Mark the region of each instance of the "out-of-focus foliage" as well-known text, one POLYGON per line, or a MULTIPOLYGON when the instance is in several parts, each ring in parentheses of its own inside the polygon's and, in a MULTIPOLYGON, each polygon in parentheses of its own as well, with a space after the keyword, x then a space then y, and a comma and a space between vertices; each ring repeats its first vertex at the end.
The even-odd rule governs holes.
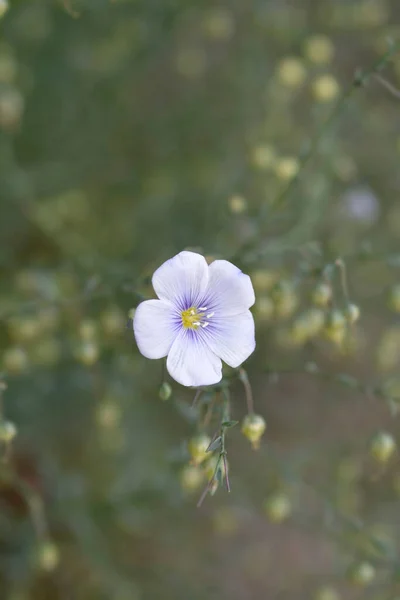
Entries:
POLYGON ((397 409, 400 398, 400 206, 399 201, 400 87, 399 6, 395 0, 0 0, 0 343, 2 352, 0 502, 0 600, 90 600, 315 598, 321 600, 362 597, 393 600, 400 595, 398 434, 397 409), (244 371, 226 373, 225 388, 205 391, 192 409, 193 393, 165 379, 161 362, 147 361, 137 352, 128 316, 141 299, 152 295, 150 280, 154 268, 184 248, 198 249, 208 257, 229 258, 251 275, 256 291, 257 350, 244 371), (221 435, 212 453, 206 451, 216 430, 221 435), (230 462, 217 461, 221 442, 230 462), (229 470, 231 494, 222 489, 229 470), (222 395, 224 408, 219 422, 216 414, 222 395), (199 511, 195 506, 205 488, 207 493, 199 511))

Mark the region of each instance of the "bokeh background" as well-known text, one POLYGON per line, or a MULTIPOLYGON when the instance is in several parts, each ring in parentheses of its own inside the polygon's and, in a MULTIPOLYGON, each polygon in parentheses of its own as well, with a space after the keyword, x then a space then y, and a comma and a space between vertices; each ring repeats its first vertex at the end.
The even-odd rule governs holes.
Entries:
POLYGON ((397 401, 400 397, 400 169, 400 54, 395 54, 400 32, 398 0, 0 0, 0 335, 2 376, 0 494, 0 600, 220 600, 373 598, 391 600, 400 598, 400 476, 396 444, 398 434, 397 401), (231 489, 229 495, 222 484, 196 508, 213 460, 202 456, 198 436, 211 435, 218 424, 212 390, 192 409, 193 393, 166 379, 161 361, 146 361, 135 348, 129 311, 151 294, 150 274, 165 260, 185 248, 232 260, 252 276, 256 292, 257 349, 246 366, 257 412, 268 424, 257 452, 241 427, 247 411, 245 388, 236 373, 226 373, 232 419, 241 422, 226 435, 231 489))

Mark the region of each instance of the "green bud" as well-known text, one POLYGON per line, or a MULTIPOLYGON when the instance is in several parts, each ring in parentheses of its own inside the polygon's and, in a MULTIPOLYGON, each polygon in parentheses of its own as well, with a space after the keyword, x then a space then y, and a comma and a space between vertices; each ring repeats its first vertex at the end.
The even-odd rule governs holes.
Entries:
POLYGON ((37 560, 38 567, 44 571, 51 572, 55 570, 59 563, 59 559, 60 559, 58 547, 52 541, 47 541, 42 543, 38 549, 37 560))
POLYGON ((370 450, 371 454, 378 462, 385 463, 391 458, 396 449, 396 442, 392 435, 386 432, 378 432, 371 441, 370 450))
POLYGON ((340 596, 336 589, 331 586, 323 586, 317 590, 315 595, 314 600, 340 600, 340 596))
POLYGON ((291 514, 292 508, 290 499, 286 493, 282 492, 276 492, 267 498, 264 504, 264 508, 267 515, 272 522, 276 523, 280 523, 286 519, 291 514))
POLYGON ((352 324, 356 322, 359 319, 360 315, 360 309, 357 305, 350 303, 346 308, 344 312, 346 319, 352 324))
POLYGON ((4 422, 0 422, 0 442, 2 442, 8 444, 14 439, 17 433, 17 429, 13 422, 7 421, 2 421, 4 422))
POLYGON ((167 382, 163 382, 160 387, 159 392, 159 396, 162 401, 166 401, 171 397, 172 393, 172 389, 171 385, 167 382))
POLYGON ((389 296, 389 305, 391 309, 395 312, 400 313, 400 284, 396 284, 390 291, 389 296))
POLYGON ((258 449, 260 444, 260 440, 266 428, 266 424, 265 420, 261 415, 253 414, 249 414, 243 419, 241 430, 243 434, 251 443, 254 449, 258 449))
POLYGON ((192 459, 193 464, 198 465, 206 459, 208 455, 207 450, 211 442, 211 438, 206 434, 200 434, 195 436, 189 440, 188 447, 189 453, 192 459))
POLYGON ((205 480, 205 474, 201 467, 197 465, 190 464, 184 466, 180 474, 180 482, 182 490, 186 492, 191 492, 195 491, 202 486, 205 480))
POLYGON ((330 285, 324 282, 319 282, 316 286, 312 292, 311 299, 313 303, 319 307, 324 308, 328 306, 332 298, 332 289, 330 285))
POLYGON ((353 566, 349 571, 349 578, 352 583, 359 586, 365 586, 370 584, 374 580, 376 573, 375 567, 368 562, 364 561, 353 566))

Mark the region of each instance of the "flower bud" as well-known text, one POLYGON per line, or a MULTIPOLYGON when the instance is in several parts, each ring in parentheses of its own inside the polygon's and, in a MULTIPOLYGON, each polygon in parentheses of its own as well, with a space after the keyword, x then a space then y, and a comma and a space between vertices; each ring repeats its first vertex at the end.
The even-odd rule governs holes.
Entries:
POLYGON ((292 326, 292 334, 295 341, 301 344, 314 337, 322 330, 325 320, 325 315, 323 311, 315 307, 304 312, 296 318, 292 326))
POLYGON ((9 3, 8 0, 0 0, 0 19, 6 13, 9 7, 9 3))
POLYGON ((194 465, 198 465, 206 459, 208 455, 207 450, 211 442, 211 438, 206 434, 199 434, 190 439, 188 445, 188 449, 194 465))
POLYGON ((7 444, 11 443, 12 441, 15 437, 17 433, 17 429, 13 422, 7 421, 3 421, 1 422, 0 423, 0 442, 7 444))
POLYGON ((252 164, 257 168, 261 170, 266 170, 272 168, 275 163, 275 153, 272 147, 268 145, 259 145, 252 149, 252 157, 251 155, 252 164))
POLYGON ((242 196, 237 194, 232 196, 231 196, 228 201, 229 207, 232 213, 235 214, 243 214, 247 209, 247 202, 245 198, 242 196))
POLYGON ((307 75, 306 70, 302 61, 295 57, 287 57, 280 61, 278 68, 278 76, 280 83, 288 87, 292 88, 296 88, 300 86, 304 81, 307 75))
POLYGON ((275 172, 278 178, 282 180, 287 181, 293 179, 297 174, 299 170, 299 163, 297 159, 293 157, 283 157, 278 160, 275 165, 275 172))
POLYGON ((317 77, 313 83, 312 87, 314 95, 317 101, 322 102, 330 102, 334 100, 338 95, 340 91, 340 87, 335 77, 329 74, 325 74, 317 77))
POLYGON ((311 297, 312 302, 319 307, 324 308, 328 306, 332 298, 332 288, 327 282, 321 282, 317 284, 312 292, 311 297))
POLYGON ((340 596, 338 592, 331 586, 323 586, 317 590, 315 596, 314 595, 314 600, 340 600, 340 596))
POLYGON ((371 455, 375 458, 378 462, 385 463, 391 458, 396 449, 396 442, 391 434, 383 431, 376 434, 371 441, 370 450, 371 455))
POLYGON ((284 521, 291 513, 292 507, 290 499, 286 493, 282 492, 276 492, 270 496, 265 500, 264 507, 266 513, 269 519, 274 523, 280 523, 284 521))
POLYGON ((60 556, 59 555, 59 551, 57 545, 50 541, 45 541, 47 542, 42 543, 38 549, 37 560, 38 567, 44 571, 51 572, 55 570, 59 563, 60 556))
POLYGON ((95 321, 90 319, 86 319, 80 322, 79 329, 79 334, 82 340, 89 342, 93 341, 97 336, 97 325, 95 321))
POLYGON ((104 331, 107 335, 112 336, 118 335, 124 330, 126 319, 121 310, 117 307, 110 307, 103 312, 100 316, 100 320, 102 327, 104 331))
POLYGON ((254 449, 258 449, 259 447, 261 438, 266 428, 266 423, 264 419, 261 415, 253 414, 249 414, 243 419, 241 430, 243 434, 251 443, 254 449))
POLYGON ((361 586, 365 586, 370 584, 374 580, 376 573, 375 567, 368 562, 364 561, 353 566, 349 571, 349 577, 350 581, 356 585, 361 586))
POLYGON ((25 350, 17 346, 6 349, 4 353, 3 358, 3 362, 5 370, 13 374, 19 374, 23 372, 27 369, 28 365, 28 358, 25 350))
POLYGON ((294 285, 289 281, 279 281, 274 287, 271 294, 275 307, 276 316, 280 318, 287 318, 293 314, 298 304, 298 299, 294 285))
POLYGON ((335 309, 329 313, 324 329, 324 333, 326 338, 338 345, 342 344, 345 338, 346 334, 346 319, 342 311, 335 309))
POLYGON ((272 300, 266 296, 262 296, 264 297, 259 297, 256 301, 255 307, 256 313, 260 320, 267 321, 271 319, 274 313, 274 304, 272 300))
POLYGON ((167 382, 163 382, 160 387, 159 392, 159 396, 162 401, 166 401, 171 397, 172 393, 172 389, 171 385, 167 382))
POLYGON ((321 35, 313 35, 307 39, 304 45, 304 51, 307 58, 314 63, 319 64, 325 64, 330 63, 332 59, 334 54, 334 47, 331 41, 327 36, 321 35))
POLYGON ((400 284, 397 284, 391 288, 389 295, 389 305, 392 310, 397 313, 400 313, 400 284))
POLYGON ((205 474, 203 470, 198 466, 193 464, 189 464, 184 466, 180 474, 180 482, 182 490, 186 492, 191 492, 195 491, 202 486, 205 480, 205 474))
POLYGON ((80 362, 86 366, 90 366, 94 365, 97 361, 99 357, 99 349, 96 343, 90 341, 86 341, 79 345, 75 353, 76 357, 80 362))
POLYGON ((346 319, 352 324, 353 324, 359 319, 360 315, 360 308, 356 305, 352 303, 349 303, 344 312, 346 319))
POLYGON ((101 402, 101 403, 97 408, 95 417, 98 424, 101 428, 113 430, 119 426, 122 419, 122 412, 120 407, 117 401, 112 398, 108 398, 101 402))

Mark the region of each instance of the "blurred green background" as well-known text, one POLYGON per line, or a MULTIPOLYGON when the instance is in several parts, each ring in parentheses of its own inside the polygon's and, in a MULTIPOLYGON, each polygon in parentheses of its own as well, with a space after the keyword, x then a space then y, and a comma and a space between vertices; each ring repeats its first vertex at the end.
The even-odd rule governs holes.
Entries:
MULTIPOLYGON (((0 425, 0 600, 220 600, 373 598, 391 600, 400 598, 399 514, 400 486, 396 440, 400 430, 396 416, 400 390, 400 201, 400 55, 395 52, 400 36, 400 6, 393 0, 0 0, 0 336, 3 389, 0 425), (253 390, 256 412, 266 418, 267 430, 256 453, 239 425, 227 431, 231 494, 222 486, 197 509, 196 504, 210 474, 209 459, 197 466, 191 459, 187 441, 215 429, 211 392, 192 410, 193 393, 172 382, 165 386, 161 361, 147 361, 136 349, 128 311, 151 294, 151 273, 165 260, 185 248, 232 260, 252 276, 256 292, 257 350, 246 367, 253 390)), ((244 389, 235 374, 228 373, 232 418, 241 422, 247 413, 244 389)))

